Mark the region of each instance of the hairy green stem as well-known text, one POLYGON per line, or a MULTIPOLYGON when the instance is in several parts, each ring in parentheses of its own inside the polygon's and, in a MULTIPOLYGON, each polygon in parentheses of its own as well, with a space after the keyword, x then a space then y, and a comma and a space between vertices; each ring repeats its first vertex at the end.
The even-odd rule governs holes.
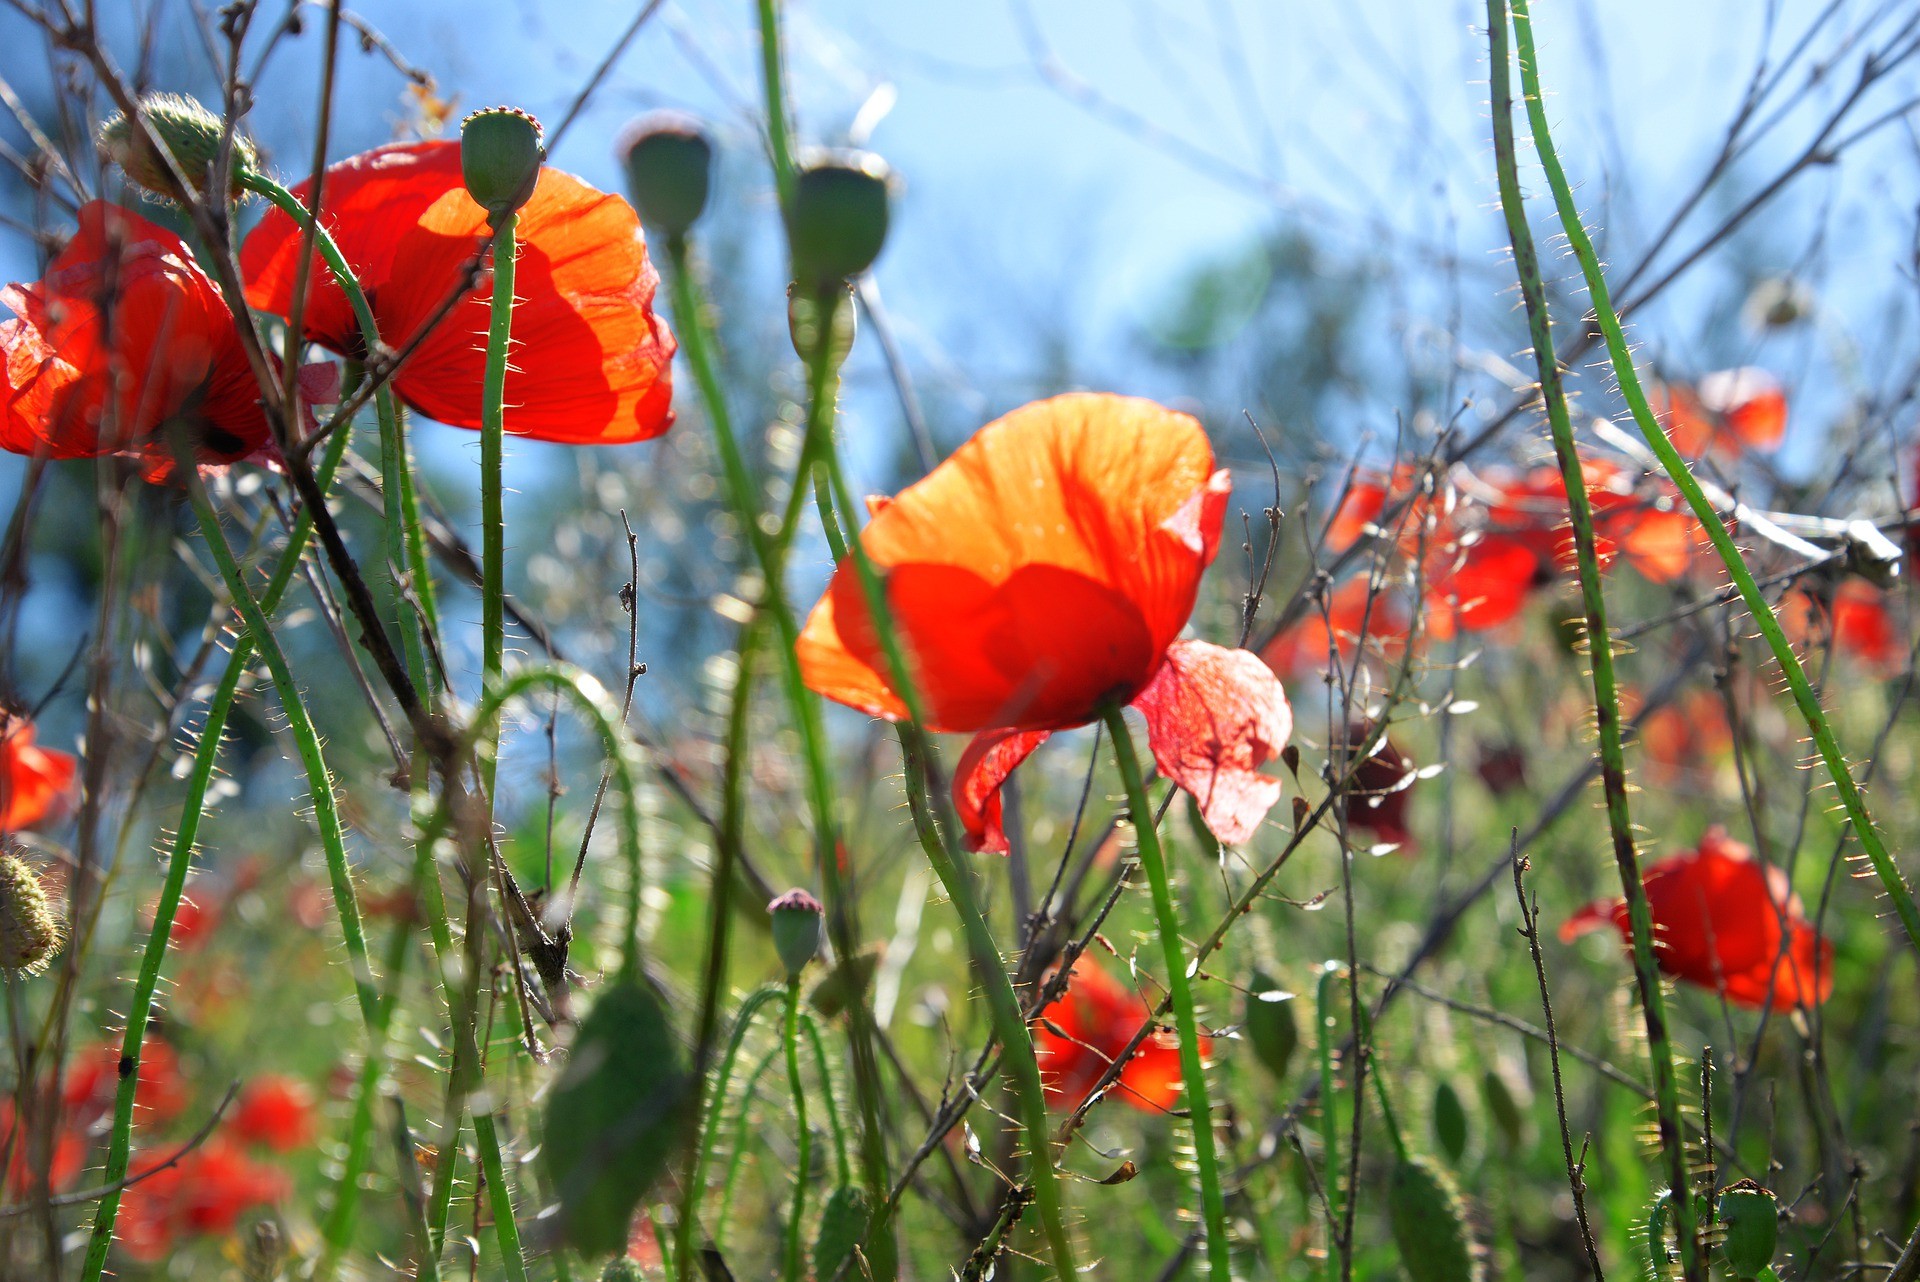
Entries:
POLYGON ((798 974, 788 978, 783 1033, 784 1054, 794 1115, 796 1152, 793 1175, 793 1188, 786 1243, 784 1277, 787 1282, 801 1282, 804 1264, 804 1219, 807 1187, 811 1179, 811 1133, 807 1115, 805 1090, 800 1065, 799 1019, 801 996, 798 974))
MULTIPOLYGON (((503 667, 505 626, 503 475, 504 439, 504 385, 509 362, 515 274, 517 214, 507 214, 496 224, 493 257, 493 282, 482 396, 481 463, 482 525, 483 685, 490 686, 499 681, 503 667)), ((494 750, 482 752, 482 770, 490 818, 496 777, 498 736, 489 736, 487 746, 494 750)))
POLYGON ((1643 436, 1703 527, 1780 668, 1864 851, 1913 945, 1920 950, 1920 912, 1910 888, 1876 828, 1806 672, 1723 521, 1655 417, 1639 379, 1619 317, 1612 304, 1603 269, 1574 202, 1571 188, 1557 155, 1543 104, 1527 0, 1513 0, 1513 25, 1530 128, 1565 233, 1581 268, 1619 387, 1643 436))
POLYGON ((1216 1282, 1230 1282, 1230 1244, 1227 1236, 1225 1202, 1187 960, 1182 946, 1180 923, 1141 768, 1122 710, 1114 705, 1105 711, 1104 718, 1128 799, 1128 809, 1135 829, 1137 855, 1148 879, 1160 937, 1179 1044, 1183 1087, 1190 1117, 1205 1232, 1209 1277, 1216 1282))
MULTIPOLYGON (((255 650, 252 632, 243 632, 235 641, 223 677, 210 701, 187 782, 187 791, 169 853, 166 873, 129 1005, 122 1040, 122 1071, 118 1085, 103 1182, 112 1186, 125 1177, 131 1150, 131 1132, 139 1063, 170 934, 191 865, 225 726, 255 650)), ((289 534, 287 545, 262 596, 259 607, 263 617, 275 610, 298 571, 312 528, 312 514, 302 508, 289 534)), ((82 1277, 87 1282, 97 1282, 103 1269, 122 1195, 117 1189, 99 1202, 82 1277)), ((322 494, 328 491, 351 436, 343 429, 328 443, 316 479, 322 494)))
POLYGON ((1634 966, 1647 1035, 1659 1133, 1666 1160, 1685 1278, 1690 1282, 1705 1282, 1706 1262, 1696 1236, 1696 1217, 1681 1125, 1679 1089, 1654 943, 1654 927, 1632 833, 1617 685, 1591 506, 1554 348, 1543 280, 1519 185, 1513 132, 1506 0, 1487 0, 1494 142, 1501 202, 1511 241, 1550 430, 1567 500, 1585 614, 1587 648, 1595 702, 1604 802, 1614 857, 1628 909, 1634 966))
POLYGON ((793 160, 783 76, 779 0, 756 0, 762 69, 768 116, 768 143, 777 194, 783 215, 791 210, 795 185, 795 168, 793 160))

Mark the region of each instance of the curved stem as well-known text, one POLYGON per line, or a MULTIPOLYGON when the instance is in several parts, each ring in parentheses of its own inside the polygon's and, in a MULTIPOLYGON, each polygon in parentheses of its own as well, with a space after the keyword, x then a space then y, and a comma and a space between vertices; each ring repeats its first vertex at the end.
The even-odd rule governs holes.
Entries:
POLYGON ((1628 908, 1634 966, 1648 1040, 1659 1132, 1666 1160, 1684 1273, 1689 1282, 1705 1282, 1707 1265, 1696 1236, 1696 1218, 1680 1117, 1679 1089, 1654 946, 1654 926, 1635 847, 1629 807, 1619 699, 1591 506, 1554 348, 1544 286, 1519 187, 1513 133, 1505 0, 1488 0, 1493 127, 1501 202, 1510 236, 1551 433, 1567 501, 1585 612, 1587 648, 1595 703, 1604 801, 1614 858, 1628 908))
POLYGON ((1231 1277, 1224 1196, 1187 962, 1181 942, 1180 922, 1138 759, 1121 708, 1109 707, 1103 715, 1126 791, 1140 863, 1148 879, 1160 937, 1179 1042, 1183 1086, 1191 1121, 1204 1224, 1209 1275, 1215 1282, 1228 1282, 1231 1277))
POLYGON ((829 1064, 822 1035, 818 1023, 809 1011, 802 1009, 800 1013, 801 1024, 808 1040, 820 1080, 820 1092, 825 1108, 833 1141, 838 1185, 844 1187, 851 1183, 851 1173, 846 1135, 834 1092, 829 1064))

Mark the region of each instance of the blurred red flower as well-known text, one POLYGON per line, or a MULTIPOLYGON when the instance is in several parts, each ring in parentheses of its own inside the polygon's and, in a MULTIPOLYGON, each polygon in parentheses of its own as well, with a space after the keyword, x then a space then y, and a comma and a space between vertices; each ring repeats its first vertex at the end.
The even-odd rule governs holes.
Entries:
POLYGON ((292 1189, 285 1172, 256 1162, 240 1148, 216 1136, 185 1155, 175 1165, 157 1170, 136 1161, 129 1168, 133 1175, 152 1172, 126 1189, 117 1224, 119 1246, 131 1259, 152 1263, 170 1256, 181 1237, 225 1235, 232 1232, 245 1212, 283 1200, 292 1189))
POLYGON ((1350 662, 1358 646, 1364 645, 1368 652, 1393 658, 1407 637, 1408 627, 1404 605, 1390 593, 1374 588, 1368 575, 1363 574, 1343 582, 1328 595, 1324 609, 1310 606, 1305 616, 1276 636, 1261 652, 1261 657, 1284 682, 1326 673, 1332 655, 1345 662, 1350 662))
POLYGON ((1777 380, 1769 372, 1752 366, 1707 373, 1692 388, 1682 384, 1655 385, 1650 401, 1657 416, 1661 418, 1672 442, 1681 453, 1694 457, 1710 449, 1735 455, 1747 448, 1773 449, 1784 439, 1788 410, 1786 397, 1777 380))
MULTIPOLYGON (((1655 956, 1663 972, 1720 993, 1735 1004, 1781 1010, 1824 1001, 1832 988, 1832 951, 1830 943, 1816 934, 1782 872, 1753 858, 1750 851, 1716 826, 1707 831, 1696 850, 1646 865, 1642 877, 1655 929, 1655 956)), ((1568 942, 1611 923, 1628 942, 1632 937, 1625 900, 1605 900, 1587 905, 1561 926, 1560 938, 1568 942)))
MULTIPOLYGON (((118 1087, 121 1047, 118 1041, 100 1041, 75 1052, 67 1069, 63 1092, 63 1102, 74 1123, 84 1129, 112 1111, 118 1087)), ((150 1035, 144 1041, 135 1093, 137 1124, 159 1126, 177 1117, 185 1108, 190 1095, 175 1052, 169 1044, 150 1035)))
MULTIPOLYGON (((1108 395, 1074 394, 1030 404, 985 427, 922 480, 890 500, 874 500, 861 543, 885 576, 887 596, 931 729, 974 734, 955 771, 953 791, 969 849, 1006 851, 998 791, 1006 778, 1052 731, 1086 724, 1109 703, 1130 703, 1145 716, 1150 747, 1161 772, 1196 798, 1209 828, 1228 845, 1249 839, 1281 793, 1280 782, 1259 772, 1291 735, 1292 715, 1279 680, 1254 654, 1178 637, 1193 608, 1200 578, 1216 551, 1230 485, 1197 421, 1147 401, 1108 395)), ((881 718, 904 718, 907 708, 880 669, 886 665, 857 573, 849 561, 839 567, 799 638, 798 653, 808 687, 881 718)))
POLYGON ((313 1091, 302 1081, 278 1074, 268 1074, 256 1078, 242 1091, 233 1115, 234 1130, 241 1138, 283 1152, 293 1151, 311 1143, 317 1131, 316 1104, 313 1091))
MULTIPOLYGON (((1050 1105, 1060 1109, 1076 1108, 1123 1052, 1138 1029, 1152 1018, 1151 1006, 1133 989, 1120 983, 1084 954, 1071 969, 1067 991, 1042 1011, 1033 1024, 1035 1050, 1050 1105)), ((1171 1034, 1157 1030, 1149 1035, 1123 1069, 1113 1089, 1119 1097, 1142 1111, 1163 1112, 1175 1107, 1180 1100, 1182 1080, 1178 1043, 1171 1034)), ((1203 1038, 1201 1054, 1206 1057, 1211 1041, 1203 1038)))
MULTIPOLYGON (((10 1197, 18 1199, 28 1196, 34 1186, 34 1167, 26 1128, 18 1126, 15 1106, 12 1098, 0 1099, 0 1149, 8 1155, 4 1187, 10 1197)), ((48 1164, 48 1184, 51 1189, 58 1190, 71 1186, 82 1172, 89 1150, 89 1144, 79 1127, 68 1125, 55 1134, 48 1164)))
MULTIPOLYGON (((1366 760, 1346 767, 1354 772, 1354 781, 1342 802, 1348 824, 1372 834, 1380 845, 1395 846, 1403 853, 1411 853, 1412 835, 1407 823, 1407 810, 1416 770, 1415 762, 1385 737, 1366 760)), ((1372 728, 1358 721, 1346 727, 1345 742, 1355 751, 1364 743, 1372 728)))
POLYGON ((202 463, 230 463, 263 452, 271 439, 257 384, 227 304, 180 237, 133 212, 100 200, 81 206, 77 231, 37 285, 12 285, 0 293, 15 317, 0 324, 0 354, 5 362, 4 412, 0 412, 0 449, 55 458, 87 458, 119 453, 140 458, 151 480, 170 474, 175 459, 169 433, 181 429, 202 463))
MULTIPOLYGON (((670 365, 677 344, 652 307, 658 283, 637 216, 627 203, 558 170, 543 167, 533 197, 519 213, 513 360, 507 381, 505 431, 563 443, 617 444, 658 436, 673 422, 670 365)), ((406 346, 455 291, 488 232, 487 215, 466 193, 457 141, 390 144, 334 164, 325 173, 323 217, 371 302, 383 343, 396 351, 406 346)), ((479 428, 492 285, 490 275, 471 288, 394 377, 397 394, 422 414, 453 426, 479 428)), ((284 317, 290 309, 302 235, 287 215, 272 209, 247 238, 239 254, 252 306, 284 317)), ((301 325, 310 341, 350 356, 365 358, 364 342, 350 305, 315 253, 301 325)))
POLYGON ((30 719, 0 709, 0 835, 62 818, 76 796, 77 760, 72 755, 36 745, 34 724, 30 719))

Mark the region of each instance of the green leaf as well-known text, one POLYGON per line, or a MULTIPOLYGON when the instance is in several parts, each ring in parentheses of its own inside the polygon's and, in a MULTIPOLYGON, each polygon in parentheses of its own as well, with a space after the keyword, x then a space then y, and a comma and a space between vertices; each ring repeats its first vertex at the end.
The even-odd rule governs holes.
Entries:
POLYGON ((853 1000, 862 998, 873 983, 879 962, 879 948, 871 948, 855 954, 851 959, 837 960, 829 971, 808 994, 808 1001, 822 1016, 831 1019, 846 1010, 853 1000))
POLYGON ((692 1083, 681 1047, 661 1000, 648 986, 622 981, 602 992, 572 1044, 569 1060, 549 1096, 541 1161, 559 1198, 561 1231, 566 1241, 588 1257, 623 1251, 635 1209, 666 1170, 690 1129, 687 1115, 692 1083))
POLYGON ((1435 1136, 1450 1163, 1457 1165, 1465 1153, 1469 1137, 1469 1120, 1460 1096, 1451 1083, 1443 1080, 1436 1088, 1432 1105, 1432 1120, 1435 1136))
POLYGON ((1297 1048, 1299 1039, 1292 994, 1285 992, 1271 977, 1256 969, 1246 999, 1244 1027, 1247 1038, 1260 1062, 1277 1079, 1284 1079, 1290 1061, 1297 1048))
POLYGON ((1398 1248, 1405 1271, 1414 1282, 1479 1282, 1483 1275, 1468 1226, 1465 1208, 1450 1175, 1439 1163, 1417 1155, 1397 1163, 1390 1183, 1388 1205, 1391 1233, 1398 1248))
POLYGON ((835 1275, 866 1234, 870 1218, 869 1202, 864 1190, 856 1186, 841 1186, 832 1193, 823 1210, 813 1250, 815 1278, 828 1279, 835 1275))

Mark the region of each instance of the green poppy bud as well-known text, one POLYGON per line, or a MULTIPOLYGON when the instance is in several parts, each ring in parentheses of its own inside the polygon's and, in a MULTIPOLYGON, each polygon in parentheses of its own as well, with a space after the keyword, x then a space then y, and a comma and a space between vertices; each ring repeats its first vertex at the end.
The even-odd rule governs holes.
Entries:
POLYGON ((1470 1121, 1460 1095, 1451 1082, 1443 1080, 1436 1087, 1432 1104, 1432 1123, 1435 1136, 1450 1161, 1457 1164, 1465 1154, 1471 1134, 1470 1121))
POLYGON ((1262 971, 1255 970, 1246 999, 1244 1031, 1256 1057, 1276 1079, 1284 1080, 1290 1061, 1298 1047, 1299 1035, 1293 997, 1262 971))
POLYGON ((775 948, 790 978, 797 978, 817 954, 821 942, 823 909, 821 903, 805 890, 795 888, 774 899, 768 906, 775 948))
POLYGON ((631 127, 621 148, 630 198, 644 223, 669 237, 685 235, 704 212, 708 198, 714 145, 697 118, 675 111, 659 111, 642 118, 631 127))
POLYGON ((1778 1233, 1778 1204, 1774 1193, 1750 1179, 1741 1179, 1723 1190, 1718 1205, 1718 1219, 1726 1234, 1720 1249, 1738 1279, 1753 1279, 1769 1268, 1776 1249, 1778 1233))
MULTIPOLYGON (((103 124, 98 135, 98 148, 109 161, 120 166, 129 181, 160 197, 178 202, 196 199, 199 192, 183 190, 163 156, 144 135, 149 131, 188 182, 204 187, 222 151, 226 130, 220 118, 190 97, 163 93, 150 95, 140 100, 140 113, 149 130, 137 130, 123 114, 116 114, 103 124)), ((236 132, 231 141, 228 182, 230 196, 239 197, 248 178, 258 173, 258 153, 250 140, 236 132)))
POLYGON ((497 107, 471 113, 462 123, 461 156, 463 177, 470 197, 488 211, 489 221, 497 226, 500 220, 518 211, 532 197, 545 156, 540 125, 532 115, 513 108, 497 107))
POLYGON ((836 371, 844 362, 854 342, 858 325, 857 310, 844 285, 833 285, 819 293, 808 293, 796 287, 789 288, 788 303, 789 332, 796 354, 810 366, 822 342, 831 345, 826 357, 836 371))
POLYGON ((15 853, 0 854, 0 969, 31 975, 38 974, 64 943, 62 923, 52 908, 42 883, 31 867, 15 853))
POLYGON ((600 1282, 643 1282, 643 1275, 637 1263, 626 1256, 619 1256, 609 1261, 600 1275, 600 1282))
POLYGON ((789 225, 789 238, 795 283, 815 294, 864 273, 879 256, 887 236, 891 195, 895 180, 882 158, 867 152, 844 151, 829 153, 797 174, 789 225))

